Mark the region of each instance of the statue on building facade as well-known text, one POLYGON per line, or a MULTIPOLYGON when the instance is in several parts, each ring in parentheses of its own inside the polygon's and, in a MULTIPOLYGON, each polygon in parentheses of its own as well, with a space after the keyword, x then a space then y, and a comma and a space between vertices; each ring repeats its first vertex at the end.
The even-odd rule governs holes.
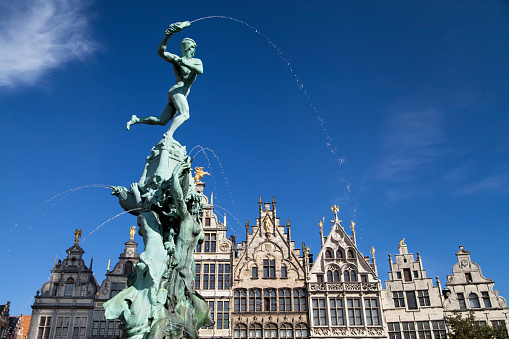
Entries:
MULTIPOLYGON (((122 186, 111 186, 112 194, 118 196, 121 207, 137 217, 137 222, 145 247, 132 273, 128 277, 128 287, 104 304, 106 319, 121 319, 124 337, 133 339, 188 338, 196 338, 198 329, 203 326, 209 326, 214 323, 207 303, 193 288, 195 275, 194 250, 197 244, 203 242, 204 236, 200 216, 203 206, 203 197, 195 190, 195 182, 191 172, 191 160, 186 152, 186 148, 173 139, 173 132, 190 116, 186 99, 190 87, 197 75, 202 73, 201 61, 193 58, 196 45, 192 39, 186 38, 181 45, 183 58, 166 52, 166 43, 172 34, 190 26, 189 22, 171 24, 159 48, 160 57, 173 64, 178 83, 169 90, 169 102, 161 117, 133 118, 127 124, 128 130, 131 124, 142 123, 164 125, 180 112, 162 139, 152 148, 151 153, 147 158, 141 178, 128 189, 122 186)), ((131 231, 131 240, 134 235, 134 225, 131 231)))

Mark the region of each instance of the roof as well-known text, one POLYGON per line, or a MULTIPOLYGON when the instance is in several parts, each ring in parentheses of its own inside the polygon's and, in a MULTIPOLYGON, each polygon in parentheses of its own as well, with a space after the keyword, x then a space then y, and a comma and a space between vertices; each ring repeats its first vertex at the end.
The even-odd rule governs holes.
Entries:
POLYGON ((31 319, 31 315, 24 315, 23 318, 23 338, 25 338, 27 337, 30 324, 31 319))

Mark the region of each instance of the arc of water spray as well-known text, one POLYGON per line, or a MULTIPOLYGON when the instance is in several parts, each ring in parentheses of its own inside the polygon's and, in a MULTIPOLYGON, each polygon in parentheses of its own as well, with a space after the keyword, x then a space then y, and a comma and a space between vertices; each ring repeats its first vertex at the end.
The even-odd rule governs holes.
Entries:
MULTIPOLYGON (((217 15, 213 15, 196 19, 190 22, 191 24, 202 20, 218 18, 231 20, 242 24, 255 31, 259 35, 265 38, 268 44, 276 50, 278 55, 281 59, 286 65, 290 72, 294 77, 297 83, 298 88, 303 92, 307 99, 309 104, 316 116, 316 117, 320 124, 323 133, 327 141, 326 144, 327 148, 336 159, 338 166, 340 166, 345 162, 344 158, 339 157, 337 153, 337 147, 335 146, 332 138, 329 134, 325 126, 325 121, 320 115, 317 108, 314 104, 310 95, 304 85, 301 81, 290 62, 283 56, 281 49, 274 44, 267 35, 266 35, 253 26, 241 20, 232 17, 217 15)), ((347 189, 349 192, 349 185, 347 182, 347 189)))
POLYGON ((88 237, 104 225, 110 221, 126 213, 137 210, 139 210, 142 208, 136 208, 126 211, 122 212, 110 218, 98 226, 91 232, 89 234, 82 238, 81 243, 83 243, 87 237, 88 237))

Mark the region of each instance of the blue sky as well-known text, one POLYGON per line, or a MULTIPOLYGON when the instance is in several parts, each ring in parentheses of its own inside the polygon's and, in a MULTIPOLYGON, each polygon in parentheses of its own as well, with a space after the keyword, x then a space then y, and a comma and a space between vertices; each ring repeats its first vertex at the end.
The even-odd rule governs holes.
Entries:
POLYGON ((180 39, 189 36, 197 42, 196 56, 204 62, 204 74, 198 77, 189 94, 190 118, 174 136, 190 150, 197 145, 213 150, 198 153, 194 161, 213 175, 205 178, 208 196, 213 190, 219 216, 228 210, 229 233, 244 239, 244 221, 256 222, 259 195, 267 202, 275 196, 280 220, 290 219, 297 247, 305 240, 315 255, 319 251, 318 220, 333 218, 329 207, 337 203, 345 226, 355 220, 359 250, 366 254, 374 245, 381 279, 387 279, 387 254, 397 252, 398 241, 405 236, 410 252, 420 252, 429 277, 439 276, 443 284, 451 272, 459 244, 472 252, 472 260, 480 264, 486 277, 494 279, 501 295, 509 298, 509 273, 502 265, 507 259, 509 183, 509 79, 509 5, 503 1, 447 1, 426 3, 415 1, 213 1, 175 2, 43 0, 0 1, 0 140, 3 214, 0 235, 0 277, 0 303, 12 301, 11 313, 30 313, 31 298, 49 276, 55 255, 62 259, 73 242, 74 228, 82 228, 86 262, 93 256, 95 277, 102 281, 109 257, 114 262, 122 251, 135 217, 120 215, 92 233, 103 222, 123 211, 105 187, 76 188, 95 184, 128 186, 140 177, 145 158, 167 128, 135 124, 128 133, 124 125, 131 115, 159 115, 167 101, 166 92, 174 82, 172 67, 157 55, 157 47, 169 23, 215 15, 232 17, 247 23, 254 29, 234 20, 215 18, 198 21, 171 39, 167 50, 179 53, 180 39))

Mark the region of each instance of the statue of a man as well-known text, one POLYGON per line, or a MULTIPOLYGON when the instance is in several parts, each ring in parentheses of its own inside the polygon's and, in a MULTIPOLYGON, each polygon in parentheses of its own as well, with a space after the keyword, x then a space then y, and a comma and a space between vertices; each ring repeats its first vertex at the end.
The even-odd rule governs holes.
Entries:
POLYGON ((173 121, 165 135, 165 137, 172 139, 175 131, 181 124, 190 117, 187 99, 191 86, 195 80, 197 75, 203 73, 203 66, 201 60, 194 58, 196 45, 195 41, 189 38, 183 39, 180 46, 182 53, 182 58, 166 51, 166 45, 172 34, 179 32, 183 29, 190 26, 189 21, 172 23, 165 32, 165 36, 159 46, 158 53, 162 58, 173 65, 176 80, 176 84, 168 91, 168 103, 159 117, 155 116, 150 116, 142 118, 133 115, 126 125, 128 131, 131 125, 140 123, 152 125, 166 125, 172 118, 173 121), (178 111, 180 115, 175 117, 178 111))

